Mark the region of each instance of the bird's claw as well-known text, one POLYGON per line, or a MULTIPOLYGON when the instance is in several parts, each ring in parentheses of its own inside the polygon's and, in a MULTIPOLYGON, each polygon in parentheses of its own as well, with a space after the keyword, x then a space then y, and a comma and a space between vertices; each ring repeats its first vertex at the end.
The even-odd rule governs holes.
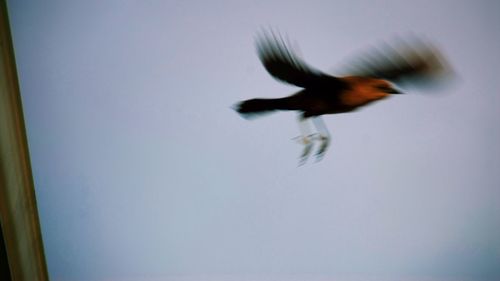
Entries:
POLYGON ((330 143, 330 138, 329 138, 326 136, 319 134, 318 139, 319 137, 320 144, 319 148, 316 154, 316 162, 318 162, 322 160, 328 147, 330 143))
POLYGON ((320 143, 318 150, 316 153, 316 163, 322 160, 329 145, 330 141, 329 137, 323 135, 318 133, 317 133, 306 136, 300 136, 293 139, 296 140, 301 144, 304 145, 304 148, 300 158, 299 164, 300 166, 306 163, 312 151, 313 146, 315 141, 319 141, 320 143))
POLYGON ((299 161, 299 166, 300 166, 306 163, 309 156, 312 150, 313 146, 313 140, 312 135, 308 135, 310 136, 301 136, 294 138, 296 140, 301 144, 305 147, 304 148, 299 161))

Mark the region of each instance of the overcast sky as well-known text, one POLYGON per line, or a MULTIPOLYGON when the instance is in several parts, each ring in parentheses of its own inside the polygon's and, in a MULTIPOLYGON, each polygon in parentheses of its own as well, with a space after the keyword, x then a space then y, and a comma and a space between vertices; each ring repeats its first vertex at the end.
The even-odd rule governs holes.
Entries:
POLYGON ((52 0, 8 0, 47 262, 51 280, 270 280, 404 280, 500 280, 500 31, 500 1, 433 0, 413 1, 288 1, 170 1, 98 0, 76 1, 52 0), (341 63, 363 50, 399 36, 417 34, 437 44, 459 75, 449 86, 429 92, 411 90, 350 114, 325 116, 333 142, 323 161, 297 167, 301 146, 291 140, 299 134, 294 112, 284 112, 249 121, 240 117, 230 108, 236 101, 256 97, 280 97, 298 90, 270 78, 255 55, 254 38, 259 29, 271 26, 290 36, 308 63, 326 71, 342 71, 341 63))

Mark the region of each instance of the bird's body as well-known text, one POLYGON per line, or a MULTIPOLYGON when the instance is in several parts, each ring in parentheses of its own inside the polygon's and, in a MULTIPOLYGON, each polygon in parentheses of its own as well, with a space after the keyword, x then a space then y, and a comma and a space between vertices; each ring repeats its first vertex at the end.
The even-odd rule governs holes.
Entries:
POLYGON ((408 81, 417 78, 421 82, 423 78, 431 78, 444 69, 443 64, 436 52, 428 48, 421 48, 420 53, 413 50, 403 50, 403 55, 391 48, 392 53, 389 57, 379 53, 377 60, 364 61, 361 70, 353 71, 353 75, 342 77, 337 77, 326 74, 310 67, 288 48, 283 39, 274 35, 263 34, 265 35, 257 40, 257 48, 259 56, 266 69, 275 79, 303 88, 296 93, 286 97, 272 99, 268 98, 257 98, 244 101, 237 105, 236 110, 245 117, 278 110, 292 110, 299 111, 302 135, 301 141, 305 146, 304 152, 301 157, 301 164, 306 160, 311 150, 313 141, 317 139, 321 141, 320 149, 317 154, 319 160, 323 156, 329 143, 329 133, 319 117, 326 114, 334 114, 350 112, 376 101, 386 98, 391 94, 401 93, 393 87, 392 82, 408 81), (306 129, 304 122, 311 116, 314 120, 318 133, 312 134, 306 129))
POLYGON ((239 104, 238 112, 245 114, 260 113, 275 110, 296 110, 302 112, 302 117, 306 118, 320 115, 350 112, 358 108, 378 100, 388 97, 390 93, 397 93, 386 81, 378 79, 359 77, 343 77, 338 79, 332 87, 307 88, 287 97, 272 99, 258 98, 245 101, 239 104), (374 87, 378 91, 373 91, 374 87))

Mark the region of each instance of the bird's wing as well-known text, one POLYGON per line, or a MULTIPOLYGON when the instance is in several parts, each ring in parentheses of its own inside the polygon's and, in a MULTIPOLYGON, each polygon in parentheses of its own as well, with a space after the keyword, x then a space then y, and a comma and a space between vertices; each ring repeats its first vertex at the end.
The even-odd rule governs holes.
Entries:
POLYGON ((396 48, 386 44, 380 49, 373 49, 362 58, 350 63, 350 67, 349 75, 372 77, 376 78, 385 79, 397 84, 400 83, 414 83, 429 82, 442 75, 451 73, 448 63, 437 49, 431 45, 415 38, 410 44, 401 40, 396 48))
POLYGON ((257 36, 256 42, 257 52, 259 57, 267 71, 275 78, 281 81, 301 87, 305 88, 324 87, 337 87, 342 83, 340 79, 326 74, 309 66, 296 54, 289 48, 281 36, 272 33, 263 32, 261 35, 257 36))

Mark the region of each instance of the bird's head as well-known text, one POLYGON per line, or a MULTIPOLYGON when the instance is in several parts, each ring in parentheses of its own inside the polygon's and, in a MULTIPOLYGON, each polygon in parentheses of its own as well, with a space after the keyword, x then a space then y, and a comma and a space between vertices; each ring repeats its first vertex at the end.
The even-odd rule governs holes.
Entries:
POLYGON ((342 94, 342 99, 345 104, 354 106, 358 106, 363 105, 370 102, 382 99, 387 97, 391 94, 401 94, 401 92, 394 88, 392 84, 386 80, 368 77, 354 76, 342 77, 342 80, 347 83, 349 89, 342 94))

